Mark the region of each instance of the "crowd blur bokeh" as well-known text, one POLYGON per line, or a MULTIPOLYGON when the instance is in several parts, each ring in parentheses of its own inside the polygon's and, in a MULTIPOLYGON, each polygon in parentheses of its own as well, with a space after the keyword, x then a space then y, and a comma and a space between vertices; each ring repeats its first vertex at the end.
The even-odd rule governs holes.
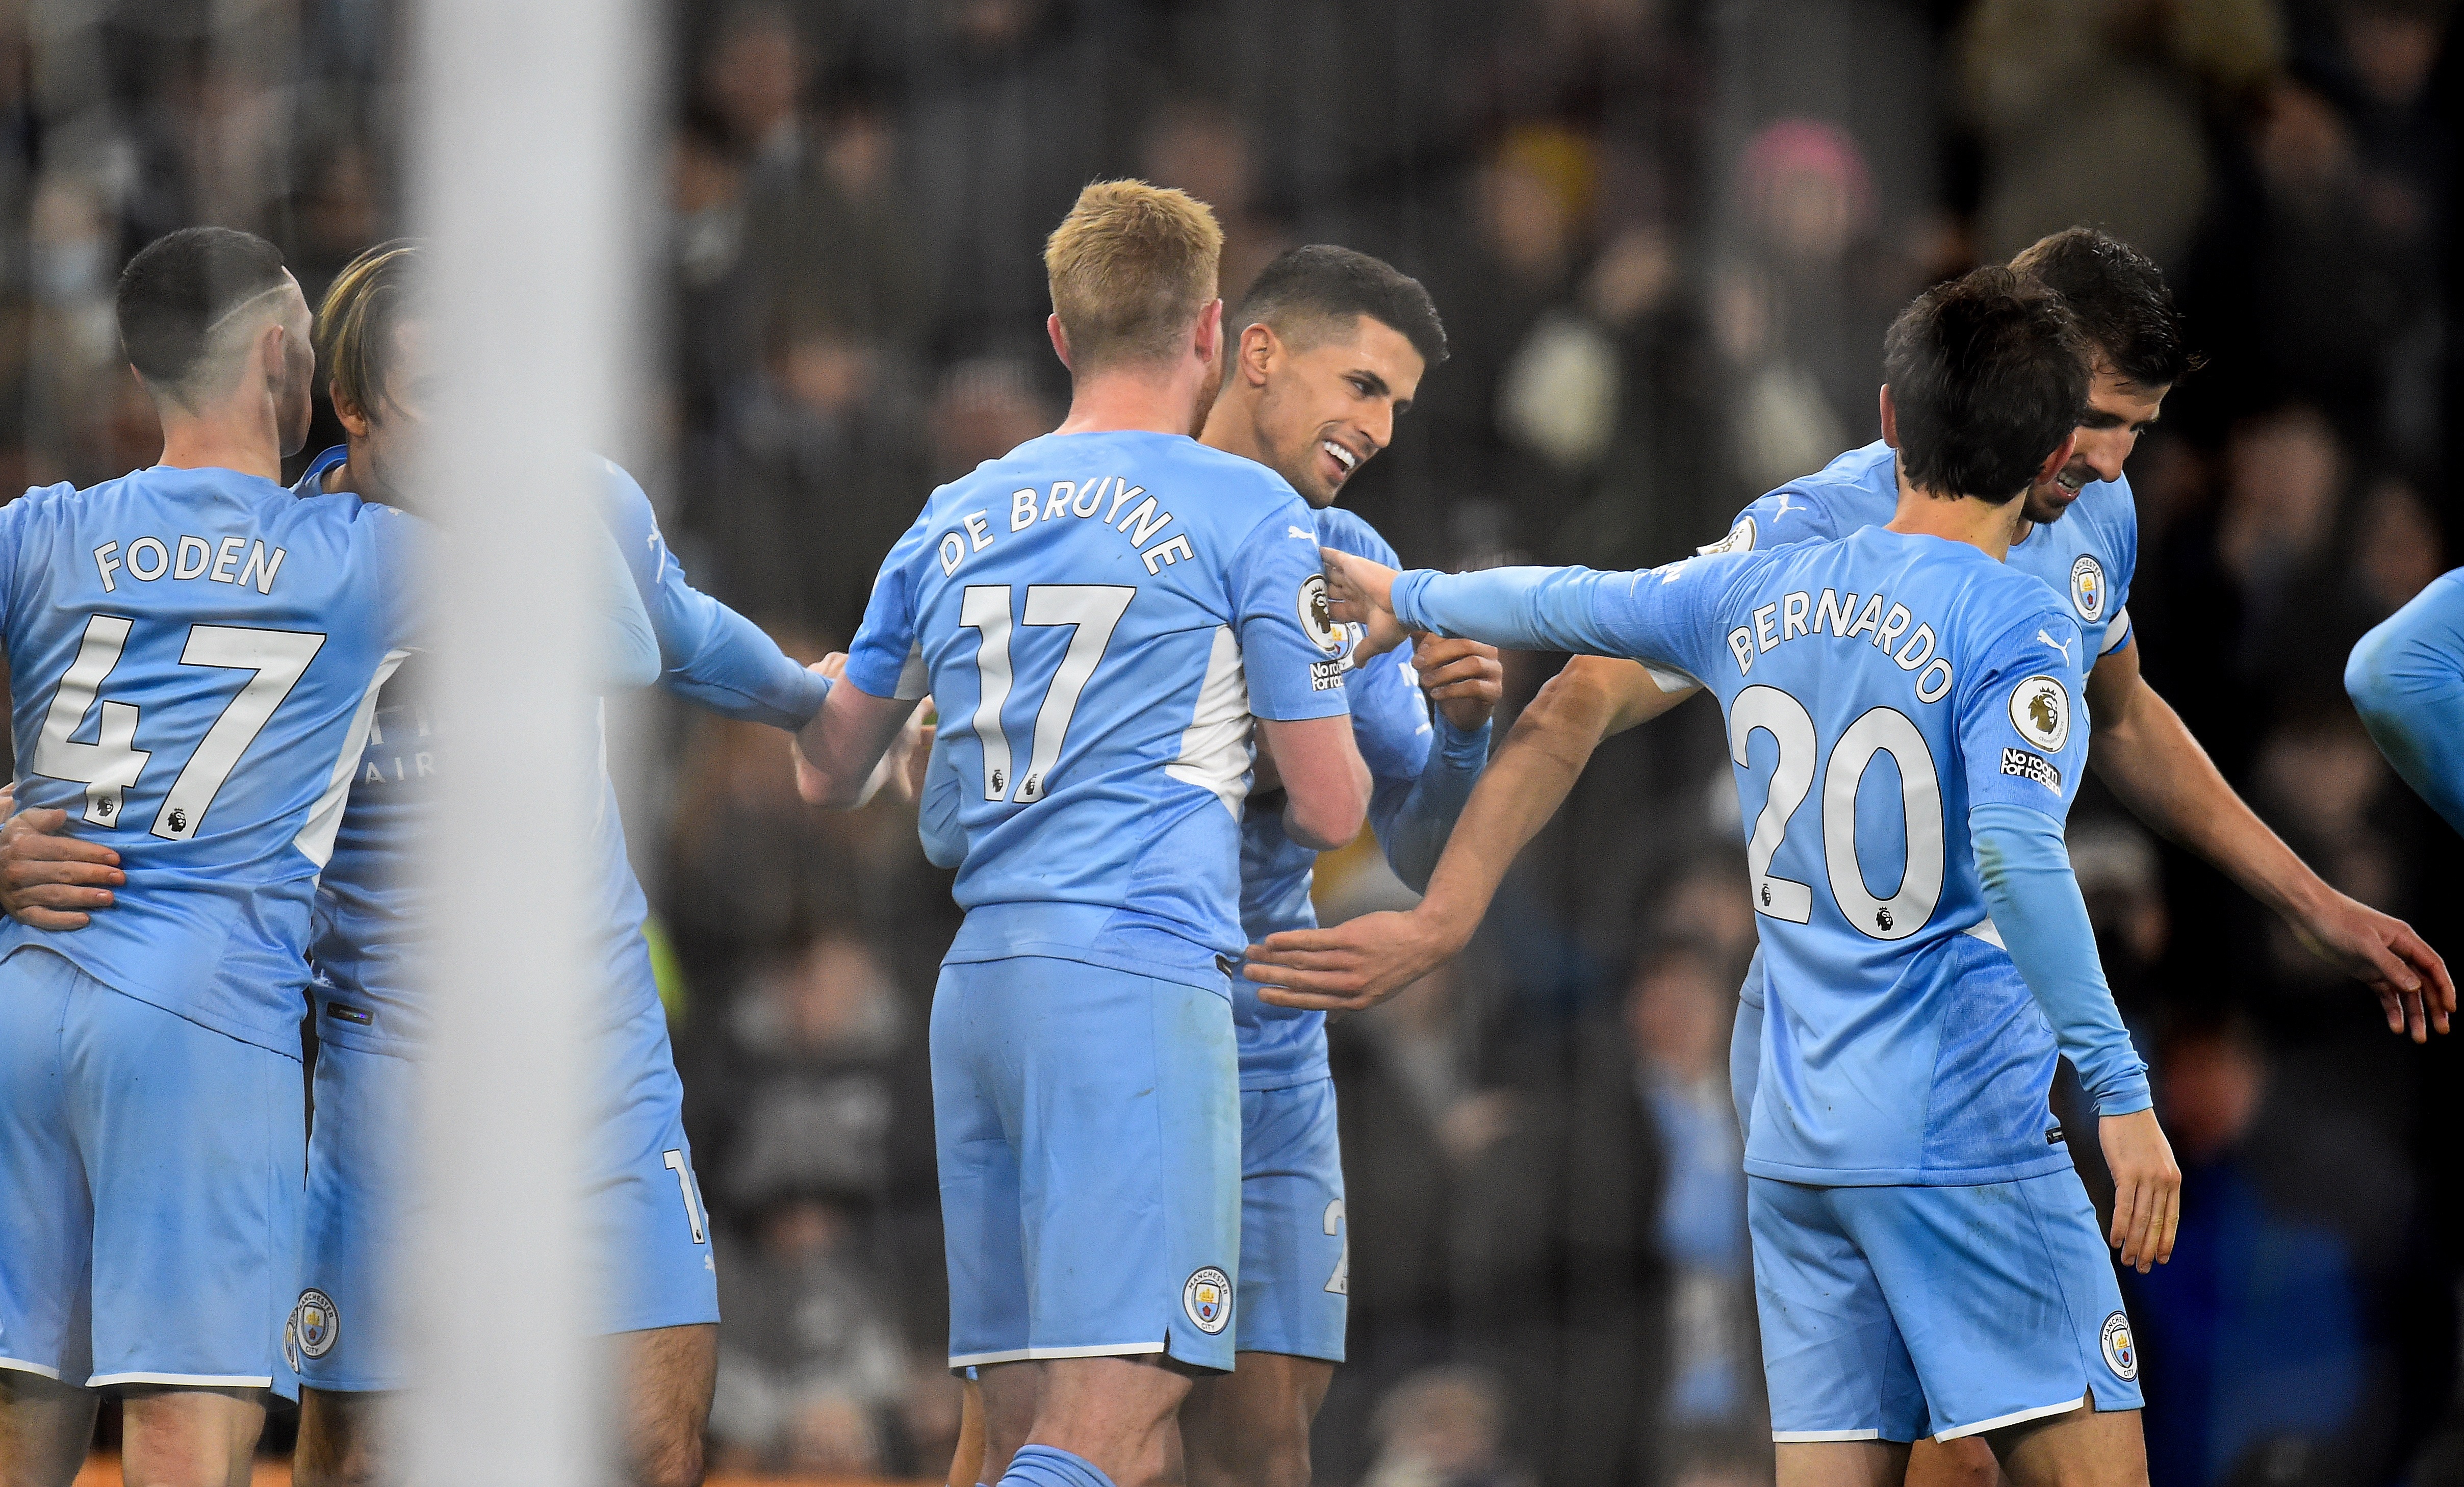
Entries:
MULTIPOLYGON (((1331 240, 1386 256, 1434 292, 1454 353, 1347 497, 1415 564, 1658 563, 1718 536, 1747 499, 1874 436, 1881 329, 1919 289, 2075 222, 2105 226, 2165 265, 2206 358, 2132 460, 2141 557, 2130 602, 2146 671, 2256 808, 2329 880, 2464 956, 2464 848, 2380 763, 2338 685, 2350 643, 2460 556, 2453 200, 2460 33, 2441 0, 668 0, 656 147, 656 313, 635 464, 693 579, 812 660, 847 641, 879 559, 934 485, 1054 425, 1067 386, 1045 341, 1040 241, 1087 179, 1128 174, 1192 189, 1222 219, 1226 298, 1285 246, 1331 240)), ((1461 961, 1332 1034, 1350 1191, 1352 1347, 1317 1430, 1317 1478, 1331 1487, 1754 1483, 1771 1476, 1725 1041, 1753 929, 1718 718, 1699 704, 1605 745, 1461 961)), ((955 1428, 924 1038, 935 967, 957 915, 895 802, 827 818, 797 803, 779 734, 651 704, 625 753, 703 1186, 718 1229, 725 1314, 714 1460, 731 1468, 938 1478, 955 1428)), ((2142 1046, 2187 1175, 2182 1245, 2171 1266, 2126 1281, 2145 1358, 2151 1466, 2159 1486, 2464 1480, 2456 1313, 2464 1249, 2463 1058, 2388 1039, 2369 1003, 2236 887, 2137 825, 2091 783, 2070 833, 2110 977, 2142 1046)), ((0 15, 0 484, 96 481, 153 461, 158 432, 115 350, 109 301, 118 265, 154 234, 200 221, 254 229, 281 243, 311 296, 361 247, 409 230, 405 11, 394 0, 9 0, 0 15)), ((1329 918, 1405 901, 1371 850, 1329 857, 1318 896, 1329 918)), ((1509 657, 1508 716, 1563 658, 1509 657)))

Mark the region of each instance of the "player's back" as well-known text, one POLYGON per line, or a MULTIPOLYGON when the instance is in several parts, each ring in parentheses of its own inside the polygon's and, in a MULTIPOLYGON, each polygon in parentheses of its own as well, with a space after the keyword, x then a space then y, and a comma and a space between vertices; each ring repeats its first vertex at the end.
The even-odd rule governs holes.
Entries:
POLYGON ((1306 505, 1267 468, 1169 434, 1118 431, 1045 435, 937 491, 885 565, 847 675, 866 691, 934 695, 951 761, 965 783, 958 820, 967 846, 954 893, 969 916, 950 957, 955 962, 1043 953, 1221 984, 1220 958, 1239 951, 1238 831, 1252 760, 1252 717, 1308 718, 1343 712, 1340 641, 1325 614, 1315 528, 1306 505))
POLYGON ((112 909, 77 931, 47 933, 11 922, 0 928, 0 952, 32 942, 58 951, 108 985, 251 1041, 296 1047, 311 895, 328 854, 379 686, 408 650, 408 585, 397 580, 417 525, 400 514, 343 494, 302 500, 278 484, 227 470, 151 468, 82 492, 64 486, 33 491, 0 514, 0 555, 22 805, 67 809, 72 831, 116 849, 128 878, 112 909))
POLYGON ((1748 867, 1774 1015, 1767 1022, 1747 1167, 1761 1175, 1826 1184, 1999 1181, 2059 1168, 2068 1158, 2045 1138, 2044 1100, 2056 1056, 2053 1033, 1993 934, 1969 839, 1969 810, 1987 800, 2015 800, 2060 820, 2075 790, 2088 726, 2078 693, 2083 652, 2078 628, 2049 588, 1965 543, 1869 527, 1843 539, 1694 561, 1721 565, 1702 578, 1707 601, 1694 616, 1696 675, 1720 695, 1749 831, 1748 867))

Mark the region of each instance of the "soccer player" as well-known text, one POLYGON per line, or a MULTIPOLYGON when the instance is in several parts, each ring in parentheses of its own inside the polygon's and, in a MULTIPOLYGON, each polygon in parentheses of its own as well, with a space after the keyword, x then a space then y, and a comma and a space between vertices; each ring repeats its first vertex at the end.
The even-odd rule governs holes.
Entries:
POLYGON ((2448 571, 2357 644, 2348 661, 2344 685, 2371 735, 2397 773, 2458 832, 2464 834, 2464 567, 2448 571))
POLYGON ((280 460, 306 437, 314 363, 309 308, 274 245, 245 232, 200 227, 159 238, 128 262, 116 293, 121 346, 164 424, 161 463, 82 492, 58 485, 0 508, 0 600, 24 803, 75 814, 77 834, 116 848, 128 882, 114 915, 72 933, 0 923, 0 1458, 12 1484, 67 1484, 80 1468, 102 1387, 124 1390, 124 1472, 146 1484, 244 1483, 270 1393, 297 1392, 281 1345, 283 1319, 297 1281, 304 1116, 298 1030, 315 881, 332 852, 350 760, 363 744, 373 694, 411 647, 417 623, 397 572, 413 558, 417 523, 348 493, 300 500, 279 483, 280 460))
MULTIPOLYGON (((1200 1486, 1306 1487, 1309 1479, 1309 1429, 1344 1353, 1349 1265, 1341 1161, 1323 1014, 1266 1005, 1244 978, 1233 982, 1242 1106, 1242 1224, 1234 1373, 1199 1379, 1179 1413, 1190 1478, 1200 1486)), ((1333 506, 1352 476, 1390 442, 1424 374, 1446 357, 1443 329, 1422 286, 1373 256, 1327 244, 1291 249, 1263 270, 1234 318, 1240 335, 1200 442, 1272 468, 1311 506, 1320 543, 1393 565, 1395 550, 1360 517, 1333 506)), ((1411 654, 1385 652, 1347 674, 1353 737, 1375 780, 1368 815, 1390 864, 1407 886, 1421 887, 1487 754, 1488 723, 1504 675, 1494 648, 1470 641, 1423 636, 1411 654)), ((1251 941, 1317 923, 1310 898, 1315 852, 1287 839, 1279 817, 1253 797, 1242 829, 1242 929, 1251 941)), ((957 824, 960 778, 938 750, 921 820, 928 853, 938 865, 957 866, 965 845, 957 824)), ((964 1451, 953 1481, 977 1480, 964 1451)))
POLYGON ((2152 1112, 2145 1073, 2107 992, 2060 833, 2089 741, 2079 711, 2086 633, 2055 592, 2003 562, 2030 489, 2066 467, 2087 390, 2086 345, 2058 295, 2012 270, 1989 267, 1923 295, 1886 339, 1885 436, 1899 452, 1897 514, 1838 540, 1700 556, 1657 571, 1511 570, 1455 577, 1394 572, 1332 551, 1326 556, 1339 614, 1371 622, 1374 645, 1408 626, 1517 646, 1628 656, 1713 690, 1727 716, 1771 1007, 1746 1160, 1767 1377, 1782 1484, 1898 1482, 1914 1438, 1986 1435, 2014 1482, 2145 1481, 2135 1349, 2093 1210, 2044 1108, 2058 1044, 2094 1101, 2117 1192, 2114 1236, 2123 1262, 2144 1268, 2170 1257, 2180 1177, 2152 1112))
MULTIPOLYGON (((304 1487, 383 1476, 385 1413, 413 1377, 403 1341, 397 1238, 411 1223, 409 1153, 399 1139, 412 1103, 426 1021, 422 959, 429 944, 418 864, 449 747, 421 705, 416 662, 385 689, 319 894, 313 992, 319 1031, 315 1126, 309 1142, 306 1274, 285 1335, 305 1385, 296 1475, 304 1487)), ((695 1483, 715 1370, 716 1278, 681 1116, 681 1096, 643 929, 648 908, 629 866, 612 786, 600 764, 576 760, 602 773, 602 803, 588 855, 595 864, 591 969, 605 993, 592 1025, 600 1043, 592 1072, 610 1093, 592 1111, 586 1214, 609 1285, 604 1331, 617 1340, 627 1454, 637 1481, 695 1483)), ((640 686, 654 680, 730 717, 793 728, 811 717, 825 686, 741 617, 692 587, 664 543, 644 492, 624 471, 605 462, 603 609, 618 656, 609 680, 640 686)), ((295 488, 302 498, 346 490, 401 509, 415 500, 401 485, 423 432, 431 382, 417 244, 398 241, 368 250, 339 274, 320 310, 317 344, 348 444, 319 454, 295 488)), ((0 905, 71 928, 110 904, 110 855, 97 843, 33 835, 55 822, 30 812, 0 839, 0 864, 35 870, 34 851, 83 864, 88 876, 49 882, 106 884, 46 896, 35 909, 2 892, 0 905)), ((576 744, 596 754, 597 722, 577 720, 576 744)))
MULTIPOLYGON (((2136 515, 2123 465, 2173 383, 2192 368, 2168 289, 2153 262, 2093 229, 2069 229, 2032 245, 2012 265, 2064 295, 2094 347, 2094 378, 2075 453, 2058 473, 2031 487, 2008 561, 2066 596, 2095 652, 2088 687, 2096 769, 2108 787, 2146 824, 2205 858, 2284 916, 2313 950, 2377 993, 2393 1031, 2446 1030, 2455 990, 2441 958, 2407 925, 2338 892, 2299 860, 2235 794, 2170 707, 2144 679, 2125 604, 2136 566, 2136 515)), ((1511 861, 1559 806, 1598 741, 1657 715, 1695 690, 1686 681, 1624 661, 1577 656, 1520 716, 1465 809, 1422 903, 1408 913, 1364 915, 1333 929, 1286 934, 1253 954, 1248 975, 1285 985, 1300 1005, 1356 1010, 1381 1000, 1456 952, 1472 934, 1511 861)), ((1843 536, 1888 519, 1895 508, 1899 456, 1885 438, 1751 503, 1714 551, 1761 550, 1785 542, 1843 536)), ((1761 1003, 1758 973, 1749 972, 1739 1023, 1740 1073, 1749 1078, 1761 1003)))
POLYGON ((1193 441, 1221 369, 1220 231, 1209 209, 1177 190, 1111 181, 1089 186, 1047 242, 1052 339, 1074 383, 1063 426, 937 491, 886 561, 840 682, 799 739, 799 785, 816 804, 846 803, 927 690, 935 698, 944 748, 964 780, 957 901, 968 910, 935 995, 931 1050, 952 1304, 951 1366, 979 1369, 986 1425, 985 1474, 1023 1487, 1140 1487, 1179 1476, 1178 1410, 1194 1374, 1232 1368, 1241 1231, 1241 1104, 1229 975, 1240 950, 1240 823, 1256 741, 1281 775, 1283 831, 1302 848, 1327 849, 1357 835, 1372 789, 1347 711, 1343 638, 1324 615, 1315 518, 1270 469, 1193 441))

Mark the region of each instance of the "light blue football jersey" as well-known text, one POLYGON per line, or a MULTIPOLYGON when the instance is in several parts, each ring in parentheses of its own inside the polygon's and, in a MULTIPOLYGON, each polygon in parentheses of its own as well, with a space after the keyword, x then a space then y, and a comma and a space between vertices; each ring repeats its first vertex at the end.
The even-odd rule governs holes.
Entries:
POLYGON ((20 945, 43 945, 116 989, 252 1043, 297 1055, 312 896, 332 849, 356 760, 384 682, 414 647, 417 625, 410 569, 424 528, 400 513, 344 494, 300 499, 277 483, 226 470, 156 467, 80 492, 65 485, 33 491, 0 512, 0 558, 21 805, 67 810, 72 833, 112 846, 128 877, 112 908, 78 930, 51 932, 0 923, 0 955, 20 945))
POLYGON ((1307 505, 1269 469, 1177 435, 1110 431, 1041 436, 935 492, 884 563, 847 667, 847 681, 874 696, 934 697, 953 762, 968 784, 958 817, 967 850, 953 892, 968 916, 947 958, 953 963, 1048 954, 1223 991, 1226 968, 1244 946, 1238 916, 1240 827, 1253 756, 1253 717, 1293 721, 1346 712, 1342 636, 1327 616, 1316 525, 1307 505))
MULTIPOLYGON (((1487 754, 1489 729, 1463 734, 1434 716, 1405 649, 1397 647, 1346 673, 1355 743, 1374 776, 1370 821, 1391 862, 1409 833, 1405 815, 1425 812, 1443 816, 1432 839, 1441 842, 1487 754), (1455 777, 1454 787, 1434 792, 1418 789, 1437 754, 1455 777)), ((1279 812, 1252 812, 1242 824, 1242 930, 1253 944, 1275 932, 1318 927, 1311 896, 1316 852, 1288 840, 1279 812)), ((1234 978, 1234 1010, 1243 1090, 1280 1089, 1329 1076, 1324 1013, 1267 1005, 1245 976, 1234 978)), ((1327 507, 1314 513, 1320 543, 1391 567, 1399 561, 1391 546, 1369 523, 1349 511, 1327 507)), ((1344 627, 1345 660, 1350 664, 1351 627, 1344 627)))
MULTIPOLYGON (((2039 581, 1964 543, 1869 526, 1841 540, 1701 557, 1636 575, 1527 570, 1446 577, 1415 572, 1397 581, 1394 607, 1406 623, 1515 645, 1628 656, 1692 676, 1714 691, 1727 720, 1771 1000, 1745 1167, 1757 1175, 1822 1185, 1991 1183, 2059 1170, 2070 1161, 2046 1114, 2057 1039, 1989 921, 1968 822, 1971 807, 2003 801, 2062 820, 2077 792, 2090 728, 2081 693, 2086 649, 2071 610, 2039 581)), ((2111 1082, 2137 1080, 2139 1066, 2116 1017, 2109 1020, 2111 1082)))
POLYGON ((2443 574, 2354 645, 2345 671, 2345 687, 2372 737, 2399 775, 2457 831, 2464 834, 2464 567, 2443 574))
MULTIPOLYGON (((2099 657, 2121 647, 2131 634, 2126 603, 2134 582, 2138 537, 2135 503, 2126 474, 2113 481, 2087 483, 2058 521, 2035 527, 2008 552, 2007 564, 2039 579, 2066 600, 2099 657)), ((1821 470, 1783 485, 1744 508, 1725 537, 1705 552, 1758 550, 1802 540, 1837 538, 1867 526, 1882 526, 1893 520, 1898 501, 1896 450, 1880 441, 1839 455, 1821 470)))
MULTIPOLYGON (((411 1055, 424 1043, 429 1020, 424 961, 433 941, 423 844, 435 820, 451 754, 421 692, 423 658, 414 658, 383 690, 350 786, 334 849, 317 896, 314 961, 320 1038, 365 1051, 411 1055)), ((601 516, 610 539, 593 602, 604 632, 604 682, 610 687, 663 682, 671 689, 728 716, 787 728, 799 726, 818 709, 826 687, 739 615, 692 587, 665 542, 647 496, 628 473, 603 459, 601 516)), ((584 974, 594 993, 588 1015, 593 1029, 621 1027, 655 1005, 658 992, 637 949, 649 908, 629 861, 617 796, 605 763, 604 709, 574 720, 575 765, 598 776, 583 862, 587 864, 584 974)), ((294 489, 303 498, 317 498, 326 474, 347 455, 340 447, 319 455, 294 489)))

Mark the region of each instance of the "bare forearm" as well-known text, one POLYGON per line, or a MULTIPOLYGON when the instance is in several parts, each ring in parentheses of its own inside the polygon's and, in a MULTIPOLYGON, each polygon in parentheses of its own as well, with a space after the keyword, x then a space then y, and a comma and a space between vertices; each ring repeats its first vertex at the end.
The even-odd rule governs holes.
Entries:
POLYGON ((1561 806, 1605 732, 1612 712, 1607 699, 1551 683, 1524 711, 1470 794, 1431 879, 1420 912, 1446 925, 1458 946, 1475 929, 1513 860, 1561 806))
POLYGON ((2305 913, 2326 886, 2236 794, 2168 703, 2142 684, 2123 715, 2097 728, 2090 761, 2106 787, 2145 824, 2211 864, 2277 913, 2296 916, 2305 913))

